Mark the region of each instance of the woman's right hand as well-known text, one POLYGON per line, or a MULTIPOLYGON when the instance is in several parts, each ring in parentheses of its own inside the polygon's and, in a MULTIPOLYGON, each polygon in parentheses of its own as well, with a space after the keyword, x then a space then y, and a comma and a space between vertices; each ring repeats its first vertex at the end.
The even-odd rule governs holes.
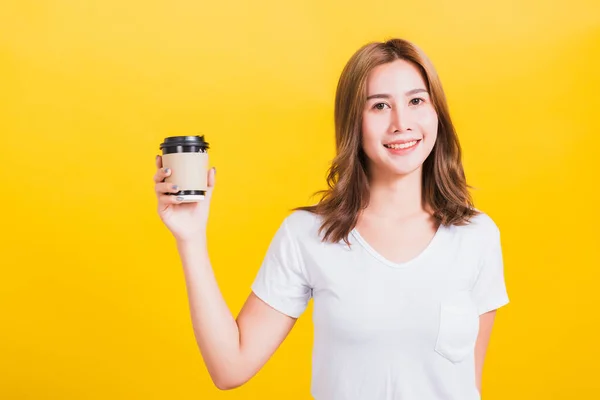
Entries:
POLYGON ((154 178, 160 218, 177 239, 177 247, 185 273, 186 285, 195 337, 202 356, 213 381, 217 387, 223 390, 238 387, 253 377, 259 371, 288 335, 295 323, 296 319, 278 311, 259 298, 251 291, 245 304, 237 317, 233 316, 219 289, 210 262, 206 245, 206 228, 210 203, 215 183, 215 168, 208 170, 208 190, 203 201, 195 203, 182 203, 169 194, 179 191, 163 180, 171 174, 162 168, 162 157, 157 156, 156 163, 157 171, 154 178))
POLYGON ((157 172, 154 176, 155 190, 158 202, 158 213, 162 221, 167 227, 178 241, 203 240, 206 238, 206 229, 208 218, 210 203, 215 183, 215 167, 208 170, 208 189, 204 199, 198 202, 190 203, 183 203, 176 197, 167 193, 176 193, 179 189, 173 187, 173 184, 164 181, 172 172, 162 168, 162 157, 157 154, 156 161, 157 172))

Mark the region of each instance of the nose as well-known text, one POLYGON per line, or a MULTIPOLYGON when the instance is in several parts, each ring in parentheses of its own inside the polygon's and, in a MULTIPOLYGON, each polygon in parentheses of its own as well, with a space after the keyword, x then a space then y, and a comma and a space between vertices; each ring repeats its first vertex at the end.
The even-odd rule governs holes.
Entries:
POLYGON ((401 107, 397 107, 392 111, 392 115, 391 126, 392 132, 400 131, 401 132, 409 130, 412 130, 412 124, 410 116, 409 110, 405 109, 401 107))

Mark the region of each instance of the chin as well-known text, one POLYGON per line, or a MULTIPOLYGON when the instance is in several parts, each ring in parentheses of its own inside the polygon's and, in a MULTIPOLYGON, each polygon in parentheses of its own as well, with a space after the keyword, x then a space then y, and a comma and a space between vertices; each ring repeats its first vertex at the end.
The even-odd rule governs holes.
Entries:
POLYGON ((386 170, 391 174, 396 175, 407 175, 411 174, 420 170, 423 164, 424 160, 419 157, 407 157, 402 159, 392 159, 388 158, 384 160, 382 160, 381 167, 386 170))
POLYGON ((425 154, 419 151, 403 156, 399 156, 395 154, 391 154, 386 150, 384 151, 378 151, 371 160, 370 165, 372 171, 377 171, 374 173, 392 177, 398 177, 410 175, 414 173, 419 173, 422 168, 424 160, 426 159, 425 154))

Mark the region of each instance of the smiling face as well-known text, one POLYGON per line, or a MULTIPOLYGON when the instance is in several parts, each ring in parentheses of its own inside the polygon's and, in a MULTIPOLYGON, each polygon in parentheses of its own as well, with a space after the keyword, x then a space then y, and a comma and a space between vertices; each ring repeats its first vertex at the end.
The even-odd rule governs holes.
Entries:
POLYGON ((432 151, 437 137, 438 119, 424 80, 419 70, 410 62, 399 59, 376 67, 367 76, 367 100, 364 106, 362 122, 362 147, 368 159, 368 167, 370 174, 395 175, 406 175, 420 170, 424 161, 432 151))

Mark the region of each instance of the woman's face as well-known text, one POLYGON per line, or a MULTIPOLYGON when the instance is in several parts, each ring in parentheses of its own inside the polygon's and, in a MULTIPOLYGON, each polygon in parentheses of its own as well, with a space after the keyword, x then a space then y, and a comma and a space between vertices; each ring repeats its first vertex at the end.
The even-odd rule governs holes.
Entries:
POLYGON ((378 174, 406 175, 418 170, 432 150, 437 137, 438 118, 426 88, 427 87, 418 69, 411 63, 404 60, 395 61, 377 66, 371 71, 367 79, 367 100, 363 110, 362 133, 363 149, 368 158, 368 167, 371 174, 378 174))

